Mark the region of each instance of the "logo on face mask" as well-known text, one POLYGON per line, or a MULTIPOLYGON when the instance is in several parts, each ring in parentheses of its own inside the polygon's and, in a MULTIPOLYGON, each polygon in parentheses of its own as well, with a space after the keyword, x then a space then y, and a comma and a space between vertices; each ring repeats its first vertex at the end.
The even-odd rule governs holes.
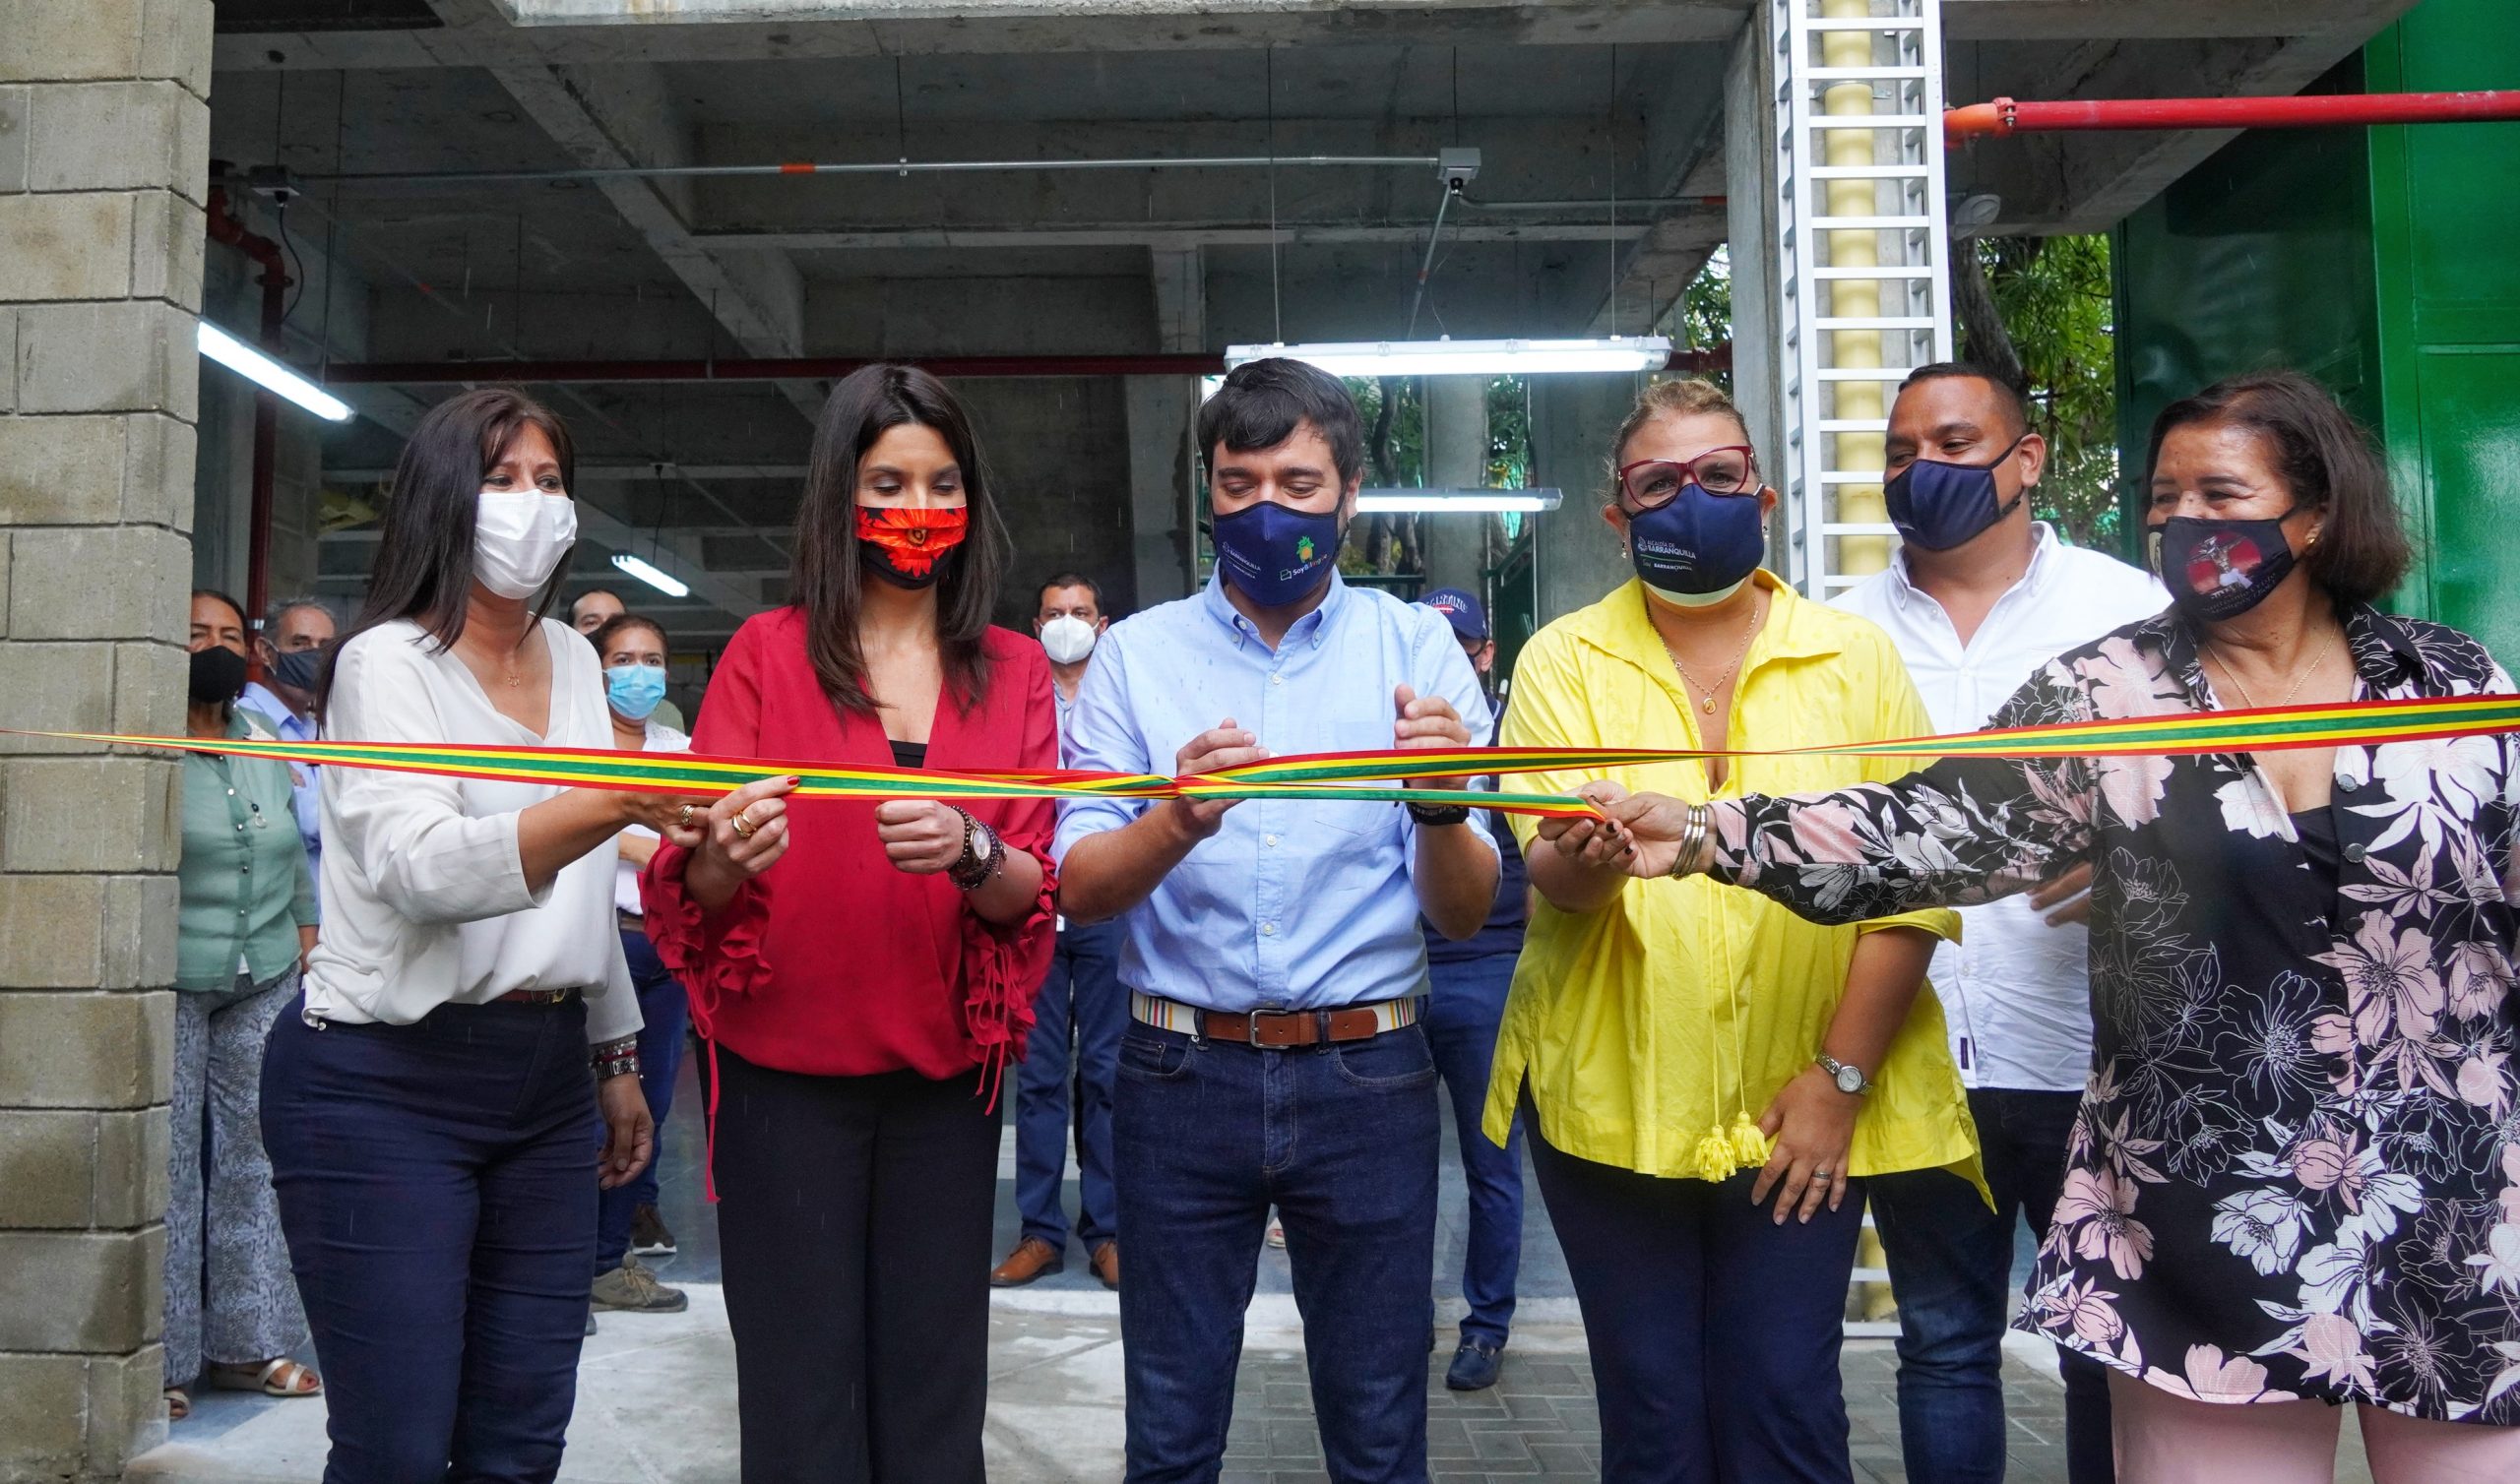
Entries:
POLYGON ((1303 599, 1326 580, 1341 535, 1336 513, 1309 513, 1266 500, 1215 520, 1213 526, 1219 570, 1228 581, 1260 606, 1276 608, 1303 599))
POLYGON ((2223 621, 2251 609, 2286 579, 2297 562, 2281 526, 2294 512, 2282 516, 2263 520, 2219 520, 2173 516, 2151 530, 2149 542, 2153 569, 2170 590, 2175 603, 2194 617, 2223 621))
POLYGON ((1628 516, 1631 562, 1642 581, 1659 594, 1681 606, 1702 606, 1730 595, 1756 568, 1764 552, 1764 516, 1756 492, 1717 496, 1690 482, 1666 505, 1628 516))

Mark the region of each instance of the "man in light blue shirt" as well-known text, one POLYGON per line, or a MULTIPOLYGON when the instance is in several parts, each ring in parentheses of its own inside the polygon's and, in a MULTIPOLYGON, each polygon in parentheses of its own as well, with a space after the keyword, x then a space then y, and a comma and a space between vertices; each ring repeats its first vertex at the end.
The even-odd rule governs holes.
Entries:
MULTIPOLYGON (((1094 801, 1063 805, 1056 840, 1062 908, 1071 919, 1124 922, 1119 977, 1132 993, 1114 1106, 1114 1187, 1131 1268, 1121 1297, 1127 1388, 1127 1478, 1135 1484, 1214 1478, 1226 1440, 1243 1323, 1271 1206, 1285 1223, 1328 1471, 1344 1481, 1421 1481, 1426 1477, 1425 1358, 1432 1341, 1431 1286, 1438 1138, 1435 1070, 1419 1019, 1427 978, 1419 912, 1444 937, 1467 938, 1485 920, 1499 873, 1495 842, 1468 812, 1345 801, 1094 801)), ((1100 642, 1062 739, 1069 768, 1188 774, 1295 752, 1467 747, 1491 724, 1477 677, 1441 615, 1340 581, 1335 560, 1362 479, 1361 436, 1354 403, 1338 380, 1299 362, 1267 359, 1238 367, 1201 412, 1219 574, 1203 592, 1115 624, 1100 642)))
MULTIPOLYGON (((319 727, 313 713, 316 684, 324 652, 335 641, 338 624, 330 608, 317 598, 292 598, 273 604, 254 642, 266 680, 247 684, 239 698, 238 706, 254 714, 247 718, 249 726, 260 720, 277 739, 291 741, 317 740, 319 727)), ((291 764, 293 813, 315 881, 320 882, 319 795, 317 770, 309 765, 291 764)))

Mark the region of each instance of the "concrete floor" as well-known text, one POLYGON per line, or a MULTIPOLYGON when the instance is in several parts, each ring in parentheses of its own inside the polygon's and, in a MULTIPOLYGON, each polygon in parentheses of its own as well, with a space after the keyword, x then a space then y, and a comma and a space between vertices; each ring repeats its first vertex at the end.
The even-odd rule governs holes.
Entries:
MULTIPOLYGON (((600 1315, 598 1333, 587 1341, 562 1480, 575 1484, 718 1484, 737 1478, 732 1363, 710 1210, 699 1196, 697 1094, 686 1072, 662 1165, 662 1210, 681 1251, 655 1264, 662 1277, 691 1294, 683 1315, 600 1315)), ((1085 1272, 1082 1252, 1071 1252, 1066 1271, 993 1298, 987 1465, 1001 1484, 1109 1481, 1120 1476, 1123 1386, 1117 1300, 1085 1272)), ((1500 1386, 1484 1393, 1451 1393, 1440 1384, 1450 1345, 1429 1362, 1429 1443, 1433 1473, 1448 1484, 1506 1478, 1591 1478, 1599 1471, 1599 1422, 1573 1293, 1536 1194, 1529 1204, 1519 1312, 1500 1386)), ((1267 1251, 1250 1314, 1223 1484, 1314 1484, 1325 1479, 1284 1252, 1267 1251)), ((193 1414, 128 1475, 155 1484, 293 1484, 320 1479, 326 1448, 321 1401, 198 1392, 193 1414)), ((2015 1335, 2007 1346, 2008 1478, 2018 1484, 2063 1484, 2061 1388, 2039 1342, 2015 1335)), ((1849 1341, 1843 1365, 1857 1478, 1866 1484, 1901 1484, 1894 1357, 1886 1341, 1849 1341)), ((1444 1336, 1461 1314, 1458 1280, 1466 1205, 1448 1134, 1435 1290, 1444 1336)), ((1000 1166, 999 1245, 1013 1244, 1011 1141, 1000 1166)), ((2339 1484, 2368 1484, 2350 1434, 2339 1484)))

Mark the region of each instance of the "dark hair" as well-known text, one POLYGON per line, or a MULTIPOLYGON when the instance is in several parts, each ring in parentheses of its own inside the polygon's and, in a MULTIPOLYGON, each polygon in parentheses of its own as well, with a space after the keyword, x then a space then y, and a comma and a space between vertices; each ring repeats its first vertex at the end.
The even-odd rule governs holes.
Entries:
MULTIPOLYGON (((472 587, 478 500, 482 479, 527 426, 539 429, 553 446, 564 488, 574 487, 574 447, 561 419, 522 392, 510 388, 484 388, 459 393, 424 413, 406 442, 396 467, 365 599, 353 623, 322 664, 315 707, 320 716, 329 700, 336 658, 351 638, 384 623, 408 619, 425 630, 443 651, 457 644, 465 628, 472 587)), ((564 551, 535 610, 537 619, 547 615, 570 564, 564 551)))
POLYGON ((1308 362, 1277 357, 1246 362, 1228 373, 1219 391, 1201 407, 1198 423, 1201 457, 1212 464, 1220 445, 1228 452, 1252 452, 1275 448, 1292 435, 1303 421, 1310 421, 1328 444, 1343 487, 1358 482, 1363 468, 1362 432, 1354 402, 1341 381, 1308 362))
POLYGON ((662 628, 656 620, 625 611, 607 620, 587 637, 600 658, 617 633, 633 629, 643 629, 655 634, 662 649, 670 649, 670 639, 662 628))
POLYGON ((1982 363, 1965 360, 1955 360, 1922 365, 1910 372, 1900 385, 1900 393, 1927 382, 1952 379, 1969 379, 1984 383, 2010 414, 2017 432, 2026 433, 2033 430, 2029 406, 2023 388, 1982 363))
POLYGON ((616 603, 622 603, 626 610, 626 603, 616 590, 598 586, 585 589, 574 596, 569 603, 567 611, 573 624, 580 604, 593 595, 599 593, 612 597, 616 603))
POLYGON ((937 638, 949 690, 966 711, 984 697, 989 672, 982 643, 1013 548, 997 511, 966 410, 944 383, 923 370, 901 364, 875 364, 852 373, 836 384, 818 421, 793 537, 790 601, 805 620, 808 656, 825 695, 842 711, 872 716, 880 708, 866 690, 858 630, 864 581, 855 527, 855 495, 860 462, 886 430, 903 424, 928 427, 944 440, 961 468, 969 516, 967 538, 937 561, 937 638))
POLYGON ((204 587, 193 588, 189 596, 193 599, 208 597, 226 605, 236 614, 240 631, 244 631, 249 644, 253 634, 241 603, 221 589, 204 587))
POLYGON ((2145 468, 2148 486, 2168 433, 2183 426, 2213 424, 2247 429, 2265 440, 2296 502, 2325 510, 2319 540, 2301 559, 2303 569, 2340 603, 2373 603, 2395 587, 2413 562, 2413 551, 2391 492, 2384 464, 2361 427, 2320 384, 2295 371, 2277 371, 2231 377, 2163 409, 2152 427, 2145 468))
POLYGON ((1089 590, 1098 612, 1103 611, 1106 605, 1102 589, 1095 580, 1079 572, 1063 571, 1049 576, 1037 587, 1037 607, 1040 596, 1056 587, 1082 587, 1089 590))

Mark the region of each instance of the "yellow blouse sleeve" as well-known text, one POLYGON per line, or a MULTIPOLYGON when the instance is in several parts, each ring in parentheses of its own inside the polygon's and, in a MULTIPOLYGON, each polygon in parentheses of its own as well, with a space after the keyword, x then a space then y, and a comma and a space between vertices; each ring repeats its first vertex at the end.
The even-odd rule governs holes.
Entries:
MULTIPOLYGON (((1869 735, 1873 739, 1887 740, 1932 735, 1933 726, 1903 661, 1885 636, 1874 635, 1863 658, 1867 672, 1874 677, 1874 725, 1869 735)), ((1955 945, 1962 940, 1961 922, 1957 912, 1946 908, 1929 908, 1858 923, 1858 935, 1898 927, 1919 928, 1955 945)), ((1891 757, 1867 757, 1859 760, 1861 782, 1891 782, 1922 768, 1926 760, 1891 757)))
MULTIPOLYGON (((1582 690, 1574 682, 1562 638, 1545 630, 1526 645, 1518 657, 1497 743, 1505 747, 1593 747, 1603 745, 1585 713, 1582 690)), ((1572 793, 1599 773, 1579 770, 1556 770, 1518 774, 1501 781, 1508 790, 1538 793, 1572 793)), ((1508 820, 1518 844, 1528 848, 1541 821, 1535 816, 1509 815, 1508 820)))

